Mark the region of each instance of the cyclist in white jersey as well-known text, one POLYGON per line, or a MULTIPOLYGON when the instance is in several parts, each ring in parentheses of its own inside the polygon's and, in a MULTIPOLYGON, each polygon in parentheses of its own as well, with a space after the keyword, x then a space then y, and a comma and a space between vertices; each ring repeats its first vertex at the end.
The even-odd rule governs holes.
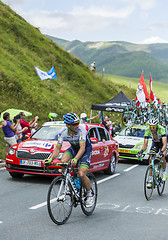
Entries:
POLYGON ((79 117, 74 113, 67 113, 67 114, 63 116, 64 123, 66 124, 66 127, 63 127, 60 132, 58 136, 58 140, 57 145, 51 156, 50 161, 50 162, 58 156, 62 145, 64 140, 69 142, 72 145, 65 152, 62 157, 61 162, 65 163, 70 161, 70 159, 72 159, 71 161, 72 165, 76 165, 78 163, 79 168, 78 172, 79 176, 81 179, 83 184, 87 191, 87 195, 86 204, 87 207, 92 207, 93 203, 93 198, 91 190, 90 180, 89 179, 86 175, 88 169, 90 165, 91 156, 92 152, 92 147, 91 142, 87 134, 85 126, 81 124, 79 124, 79 117))

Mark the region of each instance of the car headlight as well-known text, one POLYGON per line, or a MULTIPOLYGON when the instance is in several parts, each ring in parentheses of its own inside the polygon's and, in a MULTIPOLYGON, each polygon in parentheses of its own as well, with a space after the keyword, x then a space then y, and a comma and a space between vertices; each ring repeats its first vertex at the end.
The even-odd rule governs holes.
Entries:
POLYGON ((59 160, 61 160, 63 153, 59 153, 58 157, 56 158, 59 160))
POLYGON ((142 145, 138 145, 134 148, 137 149, 141 149, 142 147, 142 145))
POLYGON ((8 152, 8 155, 15 155, 15 149, 11 148, 10 148, 8 152))

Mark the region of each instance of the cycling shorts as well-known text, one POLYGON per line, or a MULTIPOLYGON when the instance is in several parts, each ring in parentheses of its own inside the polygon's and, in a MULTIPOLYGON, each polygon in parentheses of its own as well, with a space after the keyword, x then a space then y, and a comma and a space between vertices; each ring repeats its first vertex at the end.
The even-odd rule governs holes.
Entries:
MULTIPOLYGON (((91 157, 92 153, 92 149, 90 146, 88 149, 87 147, 82 157, 78 160, 77 167, 87 169, 87 171, 90 165, 91 157)), ((64 154, 68 154, 72 160, 77 154, 79 149, 74 149, 72 146, 68 148, 64 153, 64 154)))
POLYGON ((151 147, 150 152, 154 152, 158 153, 159 151, 159 149, 160 151, 163 145, 162 142, 152 142, 152 146, 151 147))

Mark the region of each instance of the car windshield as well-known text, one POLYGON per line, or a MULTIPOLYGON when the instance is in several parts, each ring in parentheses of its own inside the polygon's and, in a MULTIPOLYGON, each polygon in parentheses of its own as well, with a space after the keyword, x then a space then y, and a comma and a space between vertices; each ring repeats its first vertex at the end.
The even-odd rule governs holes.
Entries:
POLYGON ((51 126, 43 126, 36 132, 32 135, 31 139, 36 139, 51 140, 58 140, 58 134, 63 126, 59 125, 55 126, 53 125, 49 125, 51 126))
POLYGON ((137 128, 127 128, 123 130, 119 135, 120 136, 130 136, 144 138, 145 129, 137 128))

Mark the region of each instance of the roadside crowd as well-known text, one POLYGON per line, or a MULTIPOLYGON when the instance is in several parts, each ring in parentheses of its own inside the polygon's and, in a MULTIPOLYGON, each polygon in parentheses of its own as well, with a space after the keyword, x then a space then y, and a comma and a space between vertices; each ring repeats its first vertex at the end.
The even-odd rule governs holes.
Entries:
MULTIPOLYGON (((13 145, 18 143, 28 138, 26 135, 27 134, 33 134, 36 129, 38 125, 37 120, 38 122, 39 117, 37 115, 33 120, 29 121, 31 122, 25 121, 26 117, 24 112, 21 112, 13 118, 13 123, 11 123, 10 114, 7 112, 6 111, 3 115, 4 122, 3 120, 0 126, 0 128, 2 128, 4 134, 4 138, 6 145, 6 156, 10 147, 13 145)), ((0 112, 0 116, 1 118, 1 114, 0 112)))

